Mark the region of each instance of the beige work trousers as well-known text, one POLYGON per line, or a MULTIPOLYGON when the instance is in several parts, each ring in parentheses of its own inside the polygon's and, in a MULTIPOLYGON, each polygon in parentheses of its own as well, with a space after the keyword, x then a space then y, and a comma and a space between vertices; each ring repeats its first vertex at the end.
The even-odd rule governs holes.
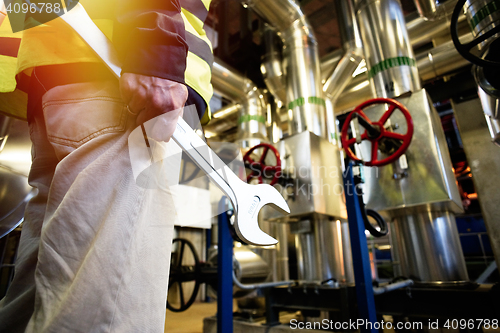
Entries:
POLYGON ((39 192, 29 203, 25 214, 14 280, 6 296, 0 303, 0 332, 34 332, 69 333, 112 332, 123 333, 164 332, 168 276, 175 211, 164 176, 170 171, 160 166, 147 174, 146 184, 137 185, 132 172, 127 139, 135 126, 135 116, 129 112, 120 97, 117 81, 74 84, 56 87, 45 93, 41 110, 30 117, 29 125, 33 148, 33 162, 28 181, 39 192))

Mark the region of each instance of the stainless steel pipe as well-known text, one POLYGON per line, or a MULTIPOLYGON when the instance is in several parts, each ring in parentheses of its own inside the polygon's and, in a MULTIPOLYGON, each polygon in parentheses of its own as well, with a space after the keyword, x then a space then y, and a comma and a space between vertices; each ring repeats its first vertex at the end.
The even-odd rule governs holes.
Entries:
POLYGON ((286 103, 286 78, 282 66, 282 49, 278 47, 278 40, 275 29, 266 24, 263 33, 263 37, 265 48, 265 53, 262 59, 261 69, 266 85, 271 93, 275 98, 277 100, 283 103, 286 103))
POLYGON ((379 295, 388 292, 407 287, 411 286, 414 284, 413 280, 409 279, 401 281, 384 285, 380 287, 374 287, 373 290, 374 295, 379 295))
MULTIPOLYGON (((324 217, 318 218, 313 221, 308 221, 311 230, 305 232, 299 231, 295 233, 299 280, 304 281, 319 283, 334 279, 339 283, 352 283, 352 260, 346 262, 345 256, 347 253, 347 259, 351 259, 349 244, 345 244, 346 235, 349 242, 348 232, 346 234, 342 227, 342 222, 338 221, 331 221, 324 217)), ((304 223, 303 221, 297 223, 304 223)))
POLYGON ((238 133, 236 142, 240 144, 242 148, 247 148, 264 141, 268 141, 267 134, 266 123, 267 115, 262 91, 250 80, 225 64, 220 59, 216 59, 213 65, 212 74, 212 83, 215 90, 231 100, 239 102, 241 106, 238 117, 238 133))
POLYGON ((272 1, 260 0, 244 0, 243 3, 250 7, 263 19, 276 28, 284 44, 283 57, 286 64, 286 104, 289 110, 288 129, 289 136, 306 131, 310 131, 321 137, 326 137, 326 125, 325 106, 320 78, 320 72, 317 42, 310 24, 297 3, 293 0, 276 0, 272 1))
MULTIPOLYGON (((429 81, 444 76, 449 75, 469 65, 469 62, 464 59, 456 50, 451 40, 428 51, 421 52, 415 56, 420 79, 424 82, 429 81)), ((337 113, 345 112, 362 102, 376 96, 369 85, 367 73, 363 73, 355 77, 336 101, 334 109, 337 113)), ((465 42, 471 38, 471 34, 461 37, 461 41, 465 42)))
POLYGON ((447 212, 424 211, 417 213, 410 213, 404 216, 397 217, 393 220, 391 232, 396 241, 394 243, 398 252, 400 263, 400 274, 421 283, 451 283, 464 282, 469 280, 455 220, 453 213, 447 212))
POLYGON ((421 89, 415 58, 406 28, 405 21, 400 1, 396 0, 358 0, 356 5, 357 13, 357 20, 359 25, 364 48, 365 59, 367 64, 368 74, 374 93, 377 97, 387 97, 391 98, 400 96, 406 93, 421 89))
POLYGON ((345 88, 350 83, 353 74, 363 59, 363 47, 360 34, 356 20, 352 1, 336 1, 337 15, 339 21, 339 26, 344 47, 345 53, 338 63, 332 73, 326 80, 323 85, 323 90, 326 96, 333 101, 336 101, 345 88))
MULTIPOLYGON (((423 52, 416 56, 417 66, 419 75, 423 82, 452 73, 465 66, 469 65, 469 62, 458 53, 452 41, 448 41, 426 52, 423 52)), ((472 38, 471 34, 469 34, 460 38, 463 42, 471 40, 472 38)))
POLYGON ((448 12, 452 11, 457 1, 455 0, 441 1, 433 0, 414 0, 415 5, 421 17, 426 20, 434 20, 439 19, 447 15, 448 12))

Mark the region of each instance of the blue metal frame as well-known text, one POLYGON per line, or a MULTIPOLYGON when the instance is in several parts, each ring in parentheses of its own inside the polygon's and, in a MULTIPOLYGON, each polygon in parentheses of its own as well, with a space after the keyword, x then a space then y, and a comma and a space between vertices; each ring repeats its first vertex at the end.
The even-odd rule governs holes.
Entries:
POLYGON ((226 197, 223 197, 219 203, 218 228, 218 284, 217 307, 217 333, 233 333, 233 283, 232 279, 233 261, 233 241, 229 227, 229 221, 232 211, 227 209, 228 207, 228 201, 226 197))
MULTIPOLYGON (((363 218, 361 214, 361 208, 356 193, 353 171, 354 164, 350 161, 344 174, 344 185, 349 228, 355 279, 355 284, 359 318, 364 319, 374 324, 377 320, 373 290, 371 272, 371 268, 363 218)), ((367 329, 365 325, 360 332, 378 332, 377 328, 367 329)))

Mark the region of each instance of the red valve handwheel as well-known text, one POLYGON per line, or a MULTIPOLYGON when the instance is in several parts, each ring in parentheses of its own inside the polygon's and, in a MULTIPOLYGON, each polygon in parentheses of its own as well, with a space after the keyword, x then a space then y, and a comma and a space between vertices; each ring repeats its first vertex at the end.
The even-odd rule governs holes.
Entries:
POLYGON ((360 162, 367 166, 382 166, 396 161, 407 149, 411 141, 413 133, 413 122, 410 114, 406 107, 396 100, 385 98, 373 98, 357 106, 347 117, 342 128, 341 135, 341 139, 342 145, 347 154, 352 160, 360 162), (372 142, 371 151, 371 160, 367 162, 359 159, 351 150, 351 146, 356 143, 356 138, 348 139, 348 131, 351 120, 354 113, 357 113, 359 117, 363 117, 369 124, 377 126, 380 133, 377 137, 370 137, 366 130, 361 136, 361 140, 368 140, 372 142), (407 130, 406 134, 402 134, 391 132, 385 129, 383 126, 397 108, 403 113, 407 123, 407 130), (384 138, 390 138, 402 141, 402 145, 391 155, 381 160, 378 159, 378 151, 379 141, 384 138), (362 110, 374 104, 389 104, 389 108, 377 122, 372 122, 362 110))
POLYGON ((270 184, 273 185, 277 182, 281 172, 281 164, 280 155, 277 149, 273 146, 264 142, 253 147, 244 155, 243 159, 245 163, 245 167, 250 169, 251 173, 247 177, 247 184, 254 178, 258 178, 259 183, 263 183, 263 176, 266 178, 272 178, 270 184), (266 165, 264 162, 270 149, 275 156, 276 160, 276 166, 266 165), (254 161, 251 157, 252 153, 258 149, 264 149, 258 161, 254 161), (274 173, 272 177, 267 176, 270 172, 274 173))

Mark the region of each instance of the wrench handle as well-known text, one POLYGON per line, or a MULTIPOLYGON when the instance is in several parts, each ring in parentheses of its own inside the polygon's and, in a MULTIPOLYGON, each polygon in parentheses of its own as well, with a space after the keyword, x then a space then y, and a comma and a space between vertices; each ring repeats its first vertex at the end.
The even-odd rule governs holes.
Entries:
MULTIPOLYGON (((198 165, 232 202, 235 209, 237 209, 237 201, 234 192, 231 188, 230 184, 241 181, 220 159, 192 129, 182 118, 179 118, 176 129, 173 134, 172 138, 181 148, 198 165)), ((115 49, 111 42, 94 23, 88 15, 82 5, 78 4, 60 18, 68 25, 83 39, 117 78, 121 77, 121 65, 115 49)))
POLYGON ((237 181, 242 182, 225 164, 191 128, 182 118, 179 118, 176 128, 173 134, 172 138, 181 148, 196 164, 199 168, 203 170, 214 183, 231 201, 235 209, 237 209, 237 203, 236 196, 231 186, 231 184, 237 181))

